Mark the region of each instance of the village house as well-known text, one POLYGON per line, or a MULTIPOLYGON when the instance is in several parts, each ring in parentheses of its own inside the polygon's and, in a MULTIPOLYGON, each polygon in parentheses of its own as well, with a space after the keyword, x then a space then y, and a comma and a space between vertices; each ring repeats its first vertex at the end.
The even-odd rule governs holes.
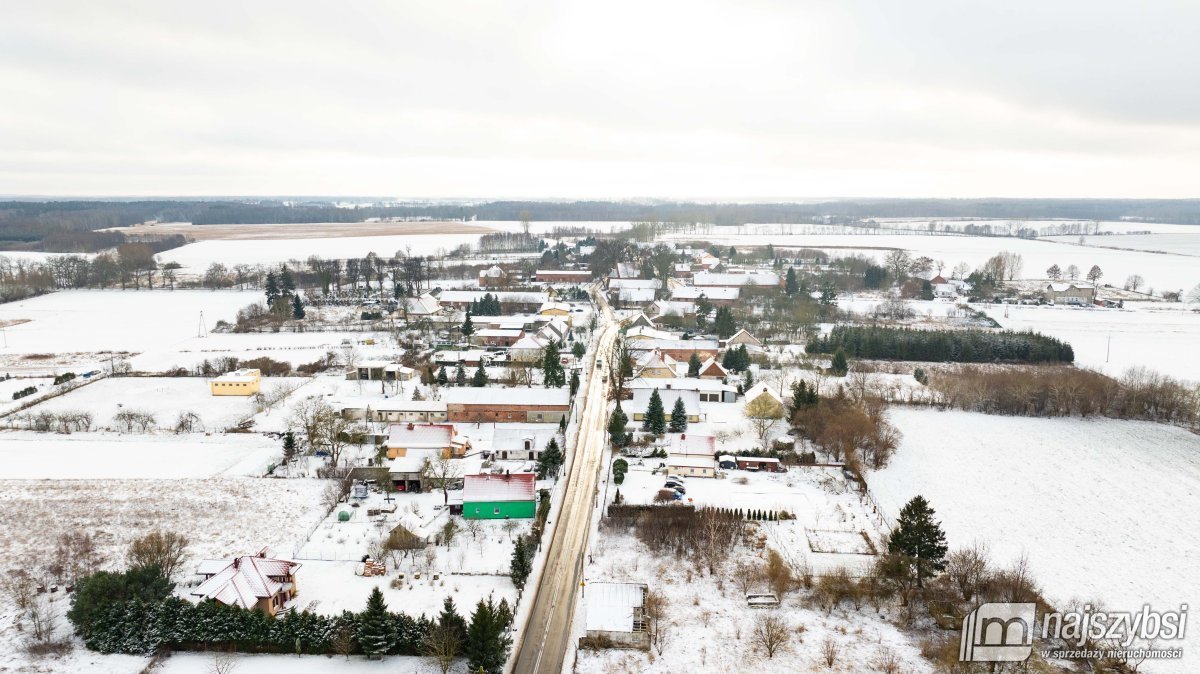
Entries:
POLYGON ((731 306, 739 299, 740 291, 739 287, 707 287, 703 288, 692 286, 682 286, 671 289, 671 300, 676 301, 699 303, 701 296, 714 306, 731 306))
POLYGON ((445 457, 440 449, 410 449, 405 455, 392 458, 388 465, 388 477, 395 489, 400 492, 419 493, 425 489, 424 479, 426 467, 429 463, 445 457))
POLYGON ((542 283, 568 283, 581 284, 589 282, 593 276, 589 270, 535 270, 535 280, 542 283))
POLYGON ((399 422, 430 423, 445 422, 447 418, 447 410, 445 401, 425 400, 411 400, 404 397, 398 396, 368 402, 362 401, 343 401, 337 404, 343 416, 349 419, 379 422, 399 422))
POLYGON ((494 388, 451 387, 442 389, 442 396, 447 404, 448 419, 453 422, 473 422, 557 423, 568 414, 570 406, 570 391, 566 388, 494 388))
POLYGON ((653 391, 657 390, 663 403, 665 416, 669 418, 677 399, 683 400, 689 423, 698 423, 703 419, 698 391, 664 389, 643 389, 632 389, 632 398, 621 405, 632 422, 639 426, 644 419, 653 391))
POLYGON ((662 340, 635 342, 628 345, 631 352, 650 350, 653 349, 670 356, 677 361, 686 363, 694 352, 701 361, 716 357, 719 350, 718 340, 696 339, 687 340, 677 339, 675 340, 662 340))
POLYGON ((707 434, 686 433, 667 433, 662 442, 669 455, 706 457, 711 459, 716 456, 716 439, 712 436, 707 434))
POLYGON ((1076 305, 1087 306, 1093 303, 1096 293, 1096 289, 1093 285, 1070 282, 1053 282, 1046 285, 1042 293, 1045 301, 1056 304, 1076 305))
POLYGON ((571 316, 570 305, 564 302, 558 302, 550 301, 543 304, 538 311, 538 316, 551 317, 555 317, 569 326, 571 322, 571 316))
POLYGON ((546 292, 520 291, 495 291, 443 290, 438 297, 440 305, 463 311, 469 308, 473 302, 481 300, 486 294, 490 294, 496 299, 504 313, 519 313, 524 312, 535 313, 545 302, 549 301, 549 296, 546 292))
POLYGON ((536 512, 536 476, 532 473, 505 473, 503 474, 489 474, 467 475, 464 479, 462 515, 467 519, 532 519, 536 512))
POLYGON ((696 303, 688 302, 661 300, 656 300, 647 306, 644 311, 644 314, 651 319, 658 319, 670 316, 676 316, 680 318, 693 318, 696 314, 696 303))
POLYGON ((746 404, 748 404, 764 396, 765 396, 775 403, 781 406, 784 404, 784 400, 776 390, 764 382, 760 382, 744 392, 746 404))
POLYGON ((385 360, 371 360, 358 363, 346 373, 346 378, 351 380, 370 381, 399 381, 404 382, 411 381, 417 377, 417 371, 396 362, 385 360))
POLYGON ((658 379, 665 378, 673 379, 679 376, 679 365, 673 358, 658 351, 650 351, 644 353, 635 363, 635 372, 637 377, 658 379))
POLYGON ((668 380, 656 379, 635 378, 629 380, 626 385, 628 389, 649 389, 684 390, 697 392, 700 403, 735 403, 738 395, 736 387, 714 379, 678 378, 668 380))
POLYGON ((473 336, 473 340, 480 345, 487 346, 509 347, 518 342, 524 334, 523 330, 519 329, 503 329, 483 328, 485 329, 476 330, 473 336))
POLYGON ((773 272, 725 273, 706 272, 695 273, 692 280, 694 286, 698 288, 708 288, 777 287, 781 285, 782 281, 779 275, 773 272))
POLYGON ((494 265, 492 267, 480 271, 478 277, 478 285, 482 288, 490 288, 503 287, 508 285, 508 273, 498 266, 494 265))
POLYGON ((247 555, 228 560, 202 560, 197 567, 197 574, 205 579, 188 594, 202 601, 211 601, 250 610, 259 610, 273 617, 299 592, 295 572, 301 565, 293 561, 267 558, 265 548, 256 555, 247 555))
POLYGON ((641 277, 640 269, 637 265, 625 262, 618 262, 614 270, 613 275, 609 278, 632 279, 637 279, 641 277))
POLYGON ((738 469, 754 472, 784 472, 779 459, 767 457, 735 456, 735 462, 738 469))
POLYGON ((261 383, 261 373, 259 369, 243 368, 219 376, 210 382, 210 391, 212 396, 252 396, 260 391, 261 383))
POLYGON ((647 651, 650 647, 650 636, 644 611, 647 592, 647 585, 637 583, 589 582, 585 590, 585 638, 623 648, 629 648, 647 651))
POLYGON ((716 461, 713 456, 685 455, 669 454, 666 463, 667 470, 669 474, 685 477, 702 477, 711 478, 716 477, 716 461))
POLYGON ((437 298, 427 292, 415 297, 402 298, 398 311, 403 317, 412 318, 428 317, 441 313, 442 309, 440 303, 437 298))
POLYGON ((547 445, 557 434, 557 427, 551 426, 522 426, 514 424, 507 424, 496 427, 492 440, 491 458, 505 460, 537 461, 547 445))
POLYGON ((761 351, 763 348, 763 343, 744 329, 740 329, 720 344, 724 348, 739 347, 743 345, 747 346, 748 351, 761 351))
POLYGON ((728 377, 730 373, 719 363, 714 356, 702 361, 698 376, 702 379, 724 379, 728 377))
POLYGON ((655 300, 656 291, 651 288, 622 288, 617 291, 616 300, 621 306, 643 306, 655 300))
POLYGON ((407 456, 411 450, 431 450, 445 457, 462 457, 469 451, 470 443, 466 437, 458 434, 454 425, 446 423, 438 424, 408 424, 393 424, 388 427, 385 443, 386 454, 389 459, 407 456))
POLYGON ((433 356, 434 365, 455 369, 460 363, 466 368, 476 368, 481 362, 486 366, 495 361, 503 360, 503 354, 492 353, 482 349, 472 349, 470 350, 448 350, 436 351, 433 356))

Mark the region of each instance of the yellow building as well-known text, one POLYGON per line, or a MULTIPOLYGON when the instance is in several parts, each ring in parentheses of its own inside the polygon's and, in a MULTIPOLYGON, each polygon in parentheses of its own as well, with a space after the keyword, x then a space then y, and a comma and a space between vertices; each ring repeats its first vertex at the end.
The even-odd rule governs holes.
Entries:
POLYGON ((223 374, 210 382, 211 394, 215 396, 251 396, 260 391, 261 377, 260 370, 256 369, 245 368, 223 374))

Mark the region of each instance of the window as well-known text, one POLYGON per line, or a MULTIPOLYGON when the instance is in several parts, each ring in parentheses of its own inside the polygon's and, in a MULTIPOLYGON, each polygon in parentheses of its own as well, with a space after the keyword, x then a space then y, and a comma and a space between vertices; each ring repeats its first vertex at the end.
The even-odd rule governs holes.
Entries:
POLYGON ((500 506, 499 508, 498 506, 494 508, 494 510, 493 514, 497 516, 500 515, 500 506))

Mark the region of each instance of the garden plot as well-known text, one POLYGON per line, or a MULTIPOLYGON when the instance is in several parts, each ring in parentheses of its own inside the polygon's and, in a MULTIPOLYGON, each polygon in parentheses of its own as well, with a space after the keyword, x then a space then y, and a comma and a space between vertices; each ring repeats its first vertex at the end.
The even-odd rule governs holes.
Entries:
MULTIPOLYGON (((855 570, 865 568, 871 561, 868 538, 878 544, 883 535, 882 520, 873 512, 869 502, 856 492, 842 475, 840 469, 823 467, 793 468, 786 473, 774 474, 733 470, 725 472, 726 478, 686 478, 684 503, 696 506, 751 510, 785 511, 796 519, 764 524, 774 546, 791 552, 819 571, 843 566, 855 570), (818 532, 818 540, 829 545, 820 551, 811 546, 810 531, 818 532)), ((649 504, 664 484, 664 474, 650 472, 662 459, 630 459, 630 469, 621 485, 609 485, 610 501, 618 488, 625 502, 635 504, 649 504)))
POLYGON ((1195 357, 1195 345, 1200 342, 1200 313, 1185 310, 1181 304, 1140 306, 1127 309, 1076 308, 1064 306, 1029 306, 987 307, 986 311, 1005 328, 1015 330, 1032 330, 1067 341, 1074 350, 1076 364, 1099 370, 1111 375, 1119 375, 1131 367, 1144 366, 1175 377, 1200 381, 1200 358, 1195 357))
MULTIPOLYGON (((1200 490, 1200 438, 1182 429, 1150 422, 1006 417, 954 411, 892 409, 892 420, 905 436, 890 465, 867 478, 880 507, 892 518, 913 495, 925 496, 937 512, 952 548, 986 541, 995 562, 1004 565, 1027 553, 1034 575, 1052 602, 1062 604, 1073 598, 1102 601, 1110 610, 1139 610, 1144 603, 1165 610, 1200 601, 1195 580, 1200 573, 1200 512, 1194 507, 1200 490)), ((1181 663, 1154 663, 1147 671, 1196 671, 1200 666, 1200 635, 1191 634, 1181 663)))
POLYGON ((128 478, 151 479, 201 478, 220 475, 257 476, 265 474, 269 466, 281 460, 280 442, 257 434, 199 434, 161 435, 98 433, 52 434, 22 431, 0 433, 0 461, 5 467, 2 476, 6 479, 100 480, 128 478))
MULTIPOLYGON (((795 672, 828 671, 820 651, 825 640, 834 639, 841 649, 832 671, 849 672, 881 671, 876 663, 881 653, 892 652, 899 659, 902 671, 917 674, 934 671, 920 655, 918 642, 888 622, 900 609, 890 605, 878 613, 866 605, 857 611, 845 604, 829 613, 809 604, 801 591, 785 594, 778 609, 748 609, 736 572, 737 564, 763 564, 766 549, 739 545, 717 575, 706 575, 700 563, 655 555, 632 534, 600 527, 585 574, 587 582, 639 582, 666 599, 665 618, 659 622, 659 644, 652 654, 623 650, 579 651, 575 671, 586 673, 641 672, 795 672), (755 620, 771 614, 786 622, 791 638, 787 647, 769 660, 752 641, 755 620)), ((587 610, 588 591, 585 587, 576 616, 576 638, 583 636, 583 620, 587 610)), ((749 523, 748 527, 768 530, 758 535, 773 539, 769 529, 792 523, 749 523)), ((754 579, 746 590, 750 592, 768 591, 765 581, 754 579)), ((769 546, 778 549, 774 539, 769 546)))
MULTIPOLYGON (((256 412, 250 397, 211 395, 208 379, 192 377, 167 378, 111 377, 100 380, 39 404, 26 410, 22 415, 44 412, 57 413, 83 411, 93 414, 96 428, 118 430, 112 418, 120 412, 133 410, 152 414, 156 421, 154 428, 168 431, 173 429, 179 414, 189 412, 198 415, 201 424, 195 431, 223 431, 253 416, 256 412)), ((263 378, 264 392, 280 386, 285 390, 298 387, 309 380, 302 378, 263 378)))

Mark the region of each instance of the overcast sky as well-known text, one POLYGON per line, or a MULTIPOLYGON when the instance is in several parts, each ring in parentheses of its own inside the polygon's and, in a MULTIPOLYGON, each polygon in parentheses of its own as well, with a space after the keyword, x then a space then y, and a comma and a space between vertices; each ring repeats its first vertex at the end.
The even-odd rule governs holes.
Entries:
POLYGON ((735 2, 436 0, 428 2, 88 2, 2 2, 0 14, 0 194, 89 195, 264 195, 273 194, 512 197, 660 197, 990 196, 1197 197, 1200 172, 1200 2, 1065 0, 978 2, 958 0, 742 0, 735 2))

